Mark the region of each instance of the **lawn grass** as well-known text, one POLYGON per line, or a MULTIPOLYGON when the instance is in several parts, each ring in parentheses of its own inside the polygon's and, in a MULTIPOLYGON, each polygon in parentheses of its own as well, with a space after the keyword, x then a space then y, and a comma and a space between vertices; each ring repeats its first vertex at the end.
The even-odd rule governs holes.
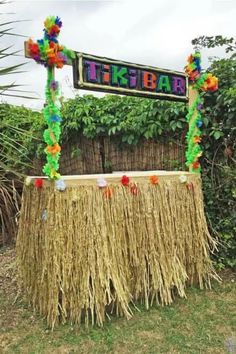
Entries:
POLYGON ((147 311, 139 305, 140 312, 136 311, 134 317, 128 321, 122 318, 113 318, 102 328, 97 327, 86 329, 67 324, 56 327, 53 332, 47 328, 45 321, 36 314, 32 313, 19 295, 16 301, 17 289, 15 277, 14 249, 6 249, 0 252, 0 353, 19 353, 36 354, 66 353, 70 354, 75 353, 103 354, 108 353, 124 354, 129 353, 135 354, 182 353, 192 354, 199 353, 236 353, 236 273, 230 272, 223 274, 223 280, 222 284, 214 283, 212 290, 200 290, 196 288, 190 288, 187 292, 187 299, 176 298, 174 305, 163 307, 154 307, 147 311))

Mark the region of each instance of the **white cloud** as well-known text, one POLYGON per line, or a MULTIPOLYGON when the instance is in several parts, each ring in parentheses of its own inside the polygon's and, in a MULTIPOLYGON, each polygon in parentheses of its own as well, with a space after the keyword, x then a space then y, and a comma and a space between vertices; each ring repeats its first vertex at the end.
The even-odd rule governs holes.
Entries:
MULTIPOLYGON (((197 1, 189 0, 143 0, 101 1, 97 0, 77 1, 22 1, 18 0, 1 8, 2 12, 15 12, 15 15, 3 16, 7 19, 29 19, 31 22, 23 22, 15 25, 15 30, 32 38, 37 39, 43 36, 42 28, 44 19, 49 15, 57 15, 62 18, 63 26, 60 36, 60 42, 72 49, 98 55, 149 65, 178 70, 182 70, 185 64, 186 58, 192 50, 191 39, 201 35, 214 35, 221 34, 225 36, 232 36, 235 32, 236 4, 235 0, 201 0, 197 1)), ((36 101, 28 101, 21 99, 13 99, 8 101, 15 104, 22 104, 39 108, 43 106, 44 99, 45 69, 30 60, 26 67, 27 72, 10 79, 20 83, 23 82, 29 90, 36 92, 40 99, 36 101)), ((57 70, 57 77, 61 82, 63 94, 67 97, 74 95, 72 72, 72 67, 66 67, 61 70, 57 70)), ((23 48, 23 40, 20 36, 4 39, 6 45, 14 44, 16 49, 23 48)), ((207 66, 207 55, 218 55, 223 50, 215 49, 210 51, 203 50, 203 65, 207 66)), ((21 58, 10 58, 7 63, 13 64, 25 59, 21 58)))

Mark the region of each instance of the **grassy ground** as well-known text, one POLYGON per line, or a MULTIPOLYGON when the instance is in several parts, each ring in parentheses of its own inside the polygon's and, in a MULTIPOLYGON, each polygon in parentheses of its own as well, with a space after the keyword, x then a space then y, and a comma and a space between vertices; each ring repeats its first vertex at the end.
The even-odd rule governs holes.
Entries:
POLYGON ((135 314, 134 318, 129 321, 114 318, 102 328, 79 329, 69 325, 61 325, 52 332, 47 329, 46 323, 29 309, 26 304, 17 293, 17 288, 15 276, 14 250, 10 249, 0 250, 0 353, 20 353, 44 354, 63 353, 70 354, 74 353, 103 354, 107 353, 126 354, 130 353, 134 354, 181 353, 191 354, 196 353, 236 353, 236 273, 230 272, 223 274, 223 284, 213 284, 212 291, 202 291, 196 288, 188 289, 188 299, 177 299, 172 306, 164 307, 155 307, 148 311, 143 309, 135 314))

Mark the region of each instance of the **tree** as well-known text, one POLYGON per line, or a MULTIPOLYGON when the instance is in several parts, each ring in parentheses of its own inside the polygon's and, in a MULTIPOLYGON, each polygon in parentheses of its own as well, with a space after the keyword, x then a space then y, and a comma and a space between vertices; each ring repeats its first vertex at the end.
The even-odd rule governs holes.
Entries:
MULTIPOLYGON (((226 53, 233 52, 236 50, 236 42, 234 38, 233 37, 229 38, 219 35, 217 36, 201 36, 192 40, 192 45, 193 45, 199 48, 204 48, 202 47, 208 48, 212 48, 225 46, 225 49, 226 53)), ((235 56, 235 53, 232 55, 235 56)))
POLYGON ((203 36, 193 40, 192 44, 197 45, 200 50, 201 47, 212 48, 219 46, 224 47, 226 52, 232 54, 227 58, 214 60, 208 70, 219 78, 219 90, 213 94, 204 94, 205 103, 204 122, 205 123, 203 145, 205 149, 203 163, 203 183, 206 206, 206 210, 212 230, 217 234, 220 242, 217 258, 218 265, 221 267, 227 266, 236 267, 236 191, 235 185, 236 179, 236 159, 235 155, 236 141, 236 46, 235 38, 227 38, 220 36, 211 37, 203 36))

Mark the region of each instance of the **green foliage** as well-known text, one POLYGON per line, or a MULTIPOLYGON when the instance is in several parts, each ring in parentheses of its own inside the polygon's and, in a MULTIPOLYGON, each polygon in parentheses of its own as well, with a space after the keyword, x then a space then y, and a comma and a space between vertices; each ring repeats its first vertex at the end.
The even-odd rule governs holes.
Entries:
POLYGON ((221 36, 222 35, 219 35, 215 36, 201 36, 192 40, 192 45, 199 47, 215 48, 216 47, 220 46, 224 46, 226 47, 225 49, 226 53, 234 51, 236 48, 236 42, 234 38, 233 37, 229 38, 221 36))
MULTIPOLYGON (((23 84, 16 84, 12 82, 8 84, 4 83, 0 85, 0 97, 3 96, 20 97, 30 99, 36 98, 28 94, 31 92, 20 89, 23 84)), ((9 77, 9 75, 14 74, 23 73, 22 68, 26 63, 21 63, 13 65, 1 67, 0 72, 0 77, 9 77)), ((15 23, 22 21, 9 21, 7 22, 0 22, 0 37, 7 36, 14 36, 25 37, 23 36, 12 32, 12 28, 11 26, 15 23)), ((13 50, 11 45, 3 48, 0 47, 0 61, 9 58, 7 57, 17 56, 20 51, 13 50)), ((4 5, 5 1, 0 1, 0 5, 4 5)))
POLYGON ((22 174, 26 172, 31 167, 30 154, 30 150, 35 153, 35 146, 33 138, 34 130, 37 131, 39 127, 40 114, 32 112, 32 111, 23 107, 16 107, 6 104, 0 104, 0 245, 14 241, 16 230, 16 216, 19 212, 20 202, 20 196, 15 187, 19 188, 19 184, 22 179, 22 174))
MULTIPOLYGON (((236 138, 236 67, 235 52, 228 58, 215 60, 208 70, 219 78, 219 90, 213 94, 209 93, 204 94, 205 106, 203 113, 204 117, 203 144, 204 151, 203 168, 203 184, 206 207, 206 211, 212 231, 217 235, 220 243, 219 248, 219 252, 216 259, 217 265, 221 268, 225 266, 236 267, 236 191, 235 187, 236 183, 236 162, 235 158, 236 138)), ((210 48, 221 45, 226 45, 226 52, 232 51, 236 49, 232 44, 236 41, 232 38, 228 39, 221 36, 214 37, 201 37, 197 40, 197 44, 210 48)))
POLYGON ((124 97, 108 95, 102 98, 97 98, 91 95, 80 97, 79 96, 64 103, 62 110, 62 114, 64 118, 63 125, 63 135, 66 140, 79 132, 88 138, 93 138, 99 136, 116 136, 122 144, 136 145, 142 138, 151 139, 158 139, 163 138, 167 135, 173 139, 181 134, 183 130, 187 131, 187 125, 185 117, 187 110, 185 105, 181 103, 173 103, 162 101, 129 97, 124 97))
POLYGON ((29 169, 31 162, 31 158, 35 153, 37 143, 41 143, 42 139, 42 123, 43 121, 41 113, 35 112, 22 106, 20 107, 7 104, 0 104, 0 174, 2 175, 8 173, 19 175, 29 169))

